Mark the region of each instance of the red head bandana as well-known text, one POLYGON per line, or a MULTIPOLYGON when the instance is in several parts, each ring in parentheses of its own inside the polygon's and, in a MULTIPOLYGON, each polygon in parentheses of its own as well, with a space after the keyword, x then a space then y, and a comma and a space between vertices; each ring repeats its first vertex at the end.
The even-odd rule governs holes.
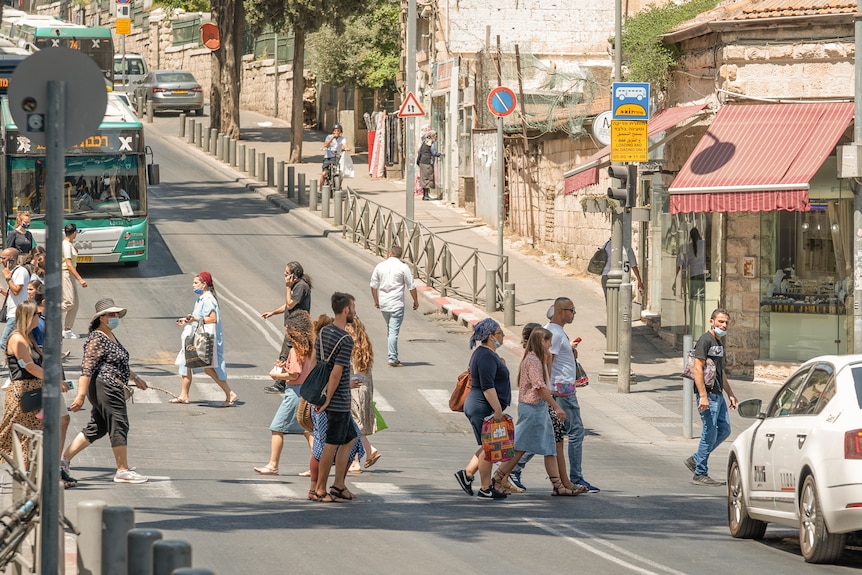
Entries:
POLYGON ((213 286, 213 282, 212 277, 210 273, 205 271, 203 271, 198 274, 198 277, 210 288, 214 287, 213 286))

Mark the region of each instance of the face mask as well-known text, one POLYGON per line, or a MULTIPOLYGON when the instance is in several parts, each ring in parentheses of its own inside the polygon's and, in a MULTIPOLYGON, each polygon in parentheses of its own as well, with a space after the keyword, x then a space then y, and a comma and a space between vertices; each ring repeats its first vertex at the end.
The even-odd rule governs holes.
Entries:
POLYGON ((201 288, 196 288, 193 290, 195 294, 200 295, 203 293, 203 289, 201 288))
POLYGON ((718 337, 724 337, 727 333, 728 332, 717 327, 713 327, 714 334, 718 337))
POLYGON ((495 345, 495 349, 498 348, 500 348, 502 344, 501 342, 495 340, 494 345, 495 345))
POLYGON ((110 329, 116 329, 120 324, 120 318, 119 318, 111 317, 113 318, 108 318, 107 324, 110 329))
POLYGON ((22 226, 23 229, 28 229, 30 226, 30 224, 28 223, 23 223, 22 226))

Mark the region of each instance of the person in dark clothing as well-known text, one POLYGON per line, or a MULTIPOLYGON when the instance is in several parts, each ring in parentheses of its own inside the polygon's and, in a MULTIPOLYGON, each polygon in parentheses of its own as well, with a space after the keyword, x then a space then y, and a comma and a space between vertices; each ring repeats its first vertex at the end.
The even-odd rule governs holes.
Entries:
MULTIPOLYGON (((265 320, 274 315, 284 314, 284 323, 286 328, 289 316, 294 312, 302 310, 311 313, 311 295, 312 279, 305 274, 302 266, 299 262, 291 261, 286 266, 284 274, 286 290, 286 298, 284 304, 272 311, 263 313, 261 317, 265 320)), ((292 344, 290 338, 285 335, 279 357, 279 362, 285 362, 288 358, 292 344)), ((268 393, 279 394, 284 393, 285 383, 280 380, 263 389, 268 393)))
POLYGON ((419 175, 420 185, 423 191, 422 201, 429 201, 429 189, 436 188, 435 175, 435 159, 443 155, 437 151, 436 143, 437 139, 437 133, 432 130, 424 138, 417 155, 417 163, 420 173, 419 175))

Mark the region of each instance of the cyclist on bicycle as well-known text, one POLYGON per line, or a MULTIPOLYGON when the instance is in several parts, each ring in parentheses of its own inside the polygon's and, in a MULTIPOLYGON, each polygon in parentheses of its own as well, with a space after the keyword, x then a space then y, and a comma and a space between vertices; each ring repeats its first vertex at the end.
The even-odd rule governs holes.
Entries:
POLYGON ((335 124, 331 133, 326 139, 324 145, 325 152, 322 167, 322 173, 320 177, 319 187, 322 189, 326 179, 329 174, 331 166, 339 161, 342 151, 350 151, 349 147, 346 145, 346 141, 342 134, 342 126, 339 124, 335 124))

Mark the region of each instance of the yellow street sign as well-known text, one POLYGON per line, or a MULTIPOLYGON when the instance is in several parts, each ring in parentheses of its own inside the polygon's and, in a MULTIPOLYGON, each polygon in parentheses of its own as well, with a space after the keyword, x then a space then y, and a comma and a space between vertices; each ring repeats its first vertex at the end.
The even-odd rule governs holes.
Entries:
POLYGON ((131 33, 131 18, 116 18, 116 34, 127 35, 131 33))
POLYGON ((644 120, 611 120, 611 162, 646 162, 648 158, 648 122, 644 120))

